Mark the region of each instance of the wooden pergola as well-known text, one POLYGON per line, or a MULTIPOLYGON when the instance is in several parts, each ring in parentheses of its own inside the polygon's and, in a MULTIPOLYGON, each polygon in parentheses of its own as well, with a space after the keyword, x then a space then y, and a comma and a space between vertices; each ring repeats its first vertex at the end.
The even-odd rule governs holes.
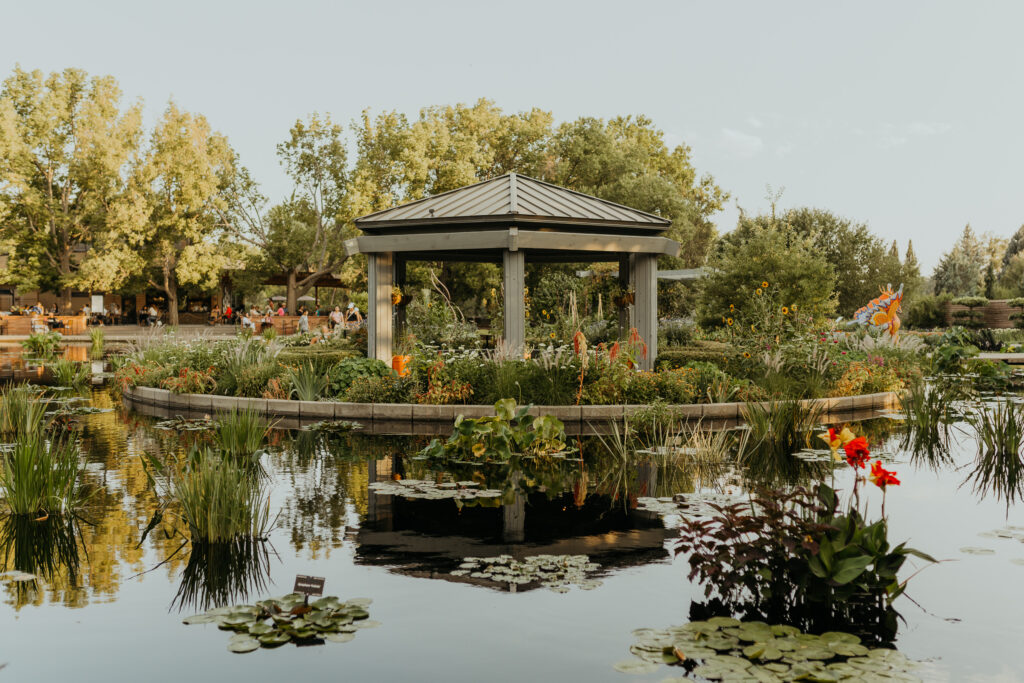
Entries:
POLYGON ((678 256, 680 244, 662 235, 672 224, 664 218, 511 172, 489 180, 364 216, 354 221, 364 234, 345 243, 348 254, 367 254, 369 271, 368 321, 369 327, 368 356, 391 361, 395 310, 391 298, 392 286, 405 284, 406 262, 419 261, 490 262, 503 265, 504 315, 503 343, 513 352, 521 352, 525 339, 524 271, 526 262, 618 262, 620 280, 631 288, 636 296, 627 314, 620 316, 620 327, 635 327, 648 345, 648 354, 641 367, 650 369, 657 354, 657 256, 678 256))

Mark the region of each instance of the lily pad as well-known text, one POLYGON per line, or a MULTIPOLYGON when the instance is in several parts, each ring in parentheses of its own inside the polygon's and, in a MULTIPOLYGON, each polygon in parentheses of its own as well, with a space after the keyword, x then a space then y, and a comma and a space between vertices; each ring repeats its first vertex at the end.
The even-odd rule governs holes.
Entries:
POLYGON ((325 640, 341 643, 348 642, 354 639, 355 635, 352 633, 329 633, 324 635, 325 640))
POLYGON ((229 644, 227 649, 231 652, 238 653, 246 653, 254 651, 260 647, 260 641, 254 638, 248 637, 249 638, 232 640, 229 644))
POLYGON ((960 552, 967 554, 978 555, 990 555, 995 553, 995 551, 991 549, 987 548, 971 546, 966 546, 961 548, 960 547, 960 552))
POLYGON ((635 659, 623 660, 613 664, 613 668, 618 671, 624 673, 638 675, 648 674, 658 670, 659 666, 654 663, 640 659, 634 658, 635 659))

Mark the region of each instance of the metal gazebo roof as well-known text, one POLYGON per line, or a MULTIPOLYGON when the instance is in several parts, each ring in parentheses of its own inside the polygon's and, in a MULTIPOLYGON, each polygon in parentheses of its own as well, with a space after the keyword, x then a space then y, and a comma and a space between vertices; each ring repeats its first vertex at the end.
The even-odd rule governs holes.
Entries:
POLYGON ((665 218, 518 174, 510 173, 495 178, 363 216, 355 221, 356 226, 369 234, 405 228, 428 228, 443 225, 449 228, 459 225, 478 227, 501 227, 514 223, 522 228, 563 226, 575 230, 659 234, 671 227, 671 221, 665 218))

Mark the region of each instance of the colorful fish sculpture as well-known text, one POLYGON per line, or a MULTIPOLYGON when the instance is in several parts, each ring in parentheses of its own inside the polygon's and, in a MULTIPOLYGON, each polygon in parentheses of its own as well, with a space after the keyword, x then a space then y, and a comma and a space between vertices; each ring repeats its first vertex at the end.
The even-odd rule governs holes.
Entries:
POLYGON ((881 289, 881 294, 866 305, 857 310, 853 317, 856 322, 863 325, 871 325, 888 331, 892 338, 896 336, 900 327, 900 320, 897 314, 900 312, 903 295, 903 284, 895 292, 890 284, 885 289, 881 289))

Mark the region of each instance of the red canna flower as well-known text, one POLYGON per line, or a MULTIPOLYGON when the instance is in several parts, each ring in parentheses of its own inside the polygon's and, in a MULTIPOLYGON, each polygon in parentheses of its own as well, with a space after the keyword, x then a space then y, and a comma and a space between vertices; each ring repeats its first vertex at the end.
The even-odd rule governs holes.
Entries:
POLYGON ((884 490, 889 485, 900 485, 900 481, 896 477, 896 472, 883 469, 881 460, 876 460, 871 466, 869 478, 875 485, 884 490))
POLYGON ((865 468, 867 462, 870 458, 870 452, 866 438, 862 436, 851 440, 844 445, 847 461, 850 466, 856 468, 865 468))

